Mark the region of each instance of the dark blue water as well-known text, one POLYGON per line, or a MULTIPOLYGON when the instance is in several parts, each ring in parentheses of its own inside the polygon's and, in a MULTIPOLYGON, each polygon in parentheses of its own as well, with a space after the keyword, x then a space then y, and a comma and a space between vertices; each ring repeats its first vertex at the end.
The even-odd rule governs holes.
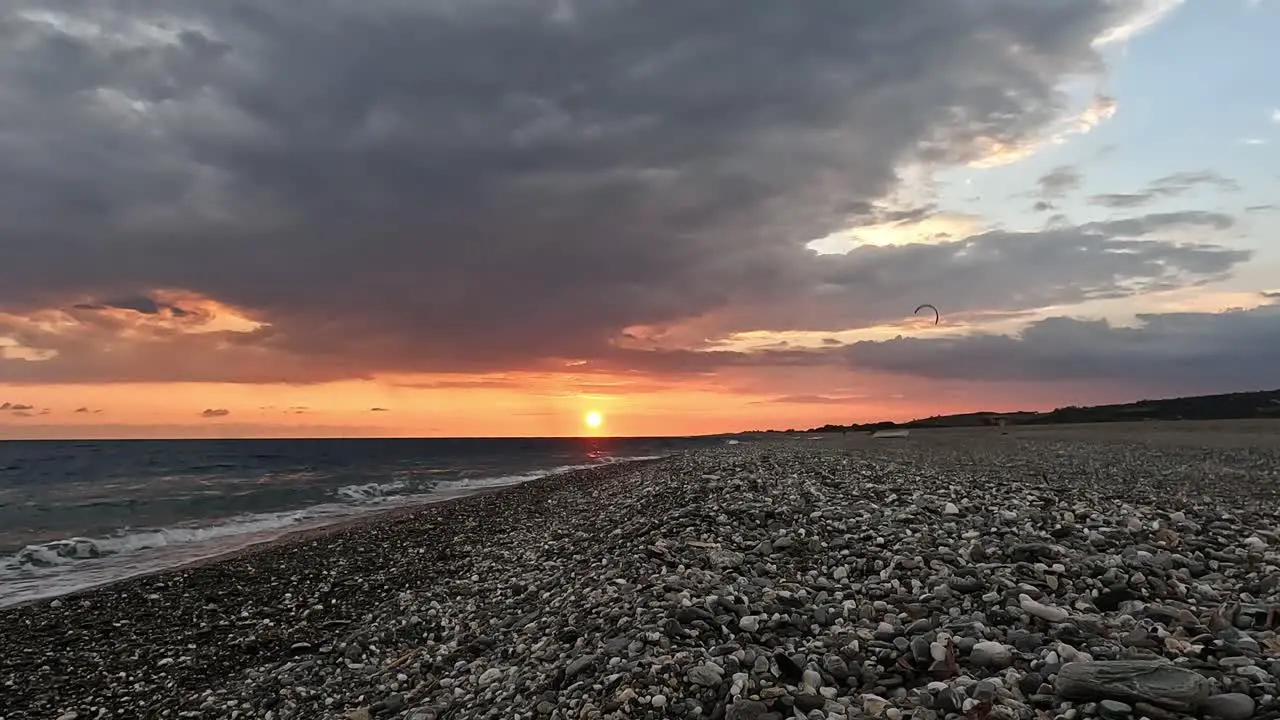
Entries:
POLYGON ((558 470, 637 458, 654 457, 724 442, 714 438, 672 439, 367 439, 332 440, 0 441, 0 605, 54 595, 231 551, 296 530, 331 523, 376 510, 426 502, 526 481, 558 470))

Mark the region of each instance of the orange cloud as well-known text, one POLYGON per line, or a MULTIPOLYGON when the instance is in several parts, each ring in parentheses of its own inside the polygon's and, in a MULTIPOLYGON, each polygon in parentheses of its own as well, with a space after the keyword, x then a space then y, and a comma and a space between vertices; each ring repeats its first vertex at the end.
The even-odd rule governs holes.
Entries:
POLYGON ((992 138, 980 138, 978 142, 979 154, 977 159, 968 164, 972 167, 982 169, 1015 163, 1033 155, 1045 144, 1063 144, 1073 135, 1086 134, 1115 115, 1118 105, 1114 97, 1097 92, 1085 109, 1074 115, 1061 119, 1037 137, 1021 139, 1013 142, 992 138))

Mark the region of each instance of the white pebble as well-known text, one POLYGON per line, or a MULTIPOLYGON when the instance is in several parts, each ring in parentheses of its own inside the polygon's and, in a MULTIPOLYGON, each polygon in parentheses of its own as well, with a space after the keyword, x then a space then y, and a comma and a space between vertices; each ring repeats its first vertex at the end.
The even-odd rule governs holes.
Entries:
POLYGON ((1030 615, 1043 619, 1050 622, 1062 622, 1068 619, 1069 615, 1069 611, 1061 607, 1049 606, 1036 601, 1026 594, 1020 594, 1019 599, 1021 608, 1030 615))

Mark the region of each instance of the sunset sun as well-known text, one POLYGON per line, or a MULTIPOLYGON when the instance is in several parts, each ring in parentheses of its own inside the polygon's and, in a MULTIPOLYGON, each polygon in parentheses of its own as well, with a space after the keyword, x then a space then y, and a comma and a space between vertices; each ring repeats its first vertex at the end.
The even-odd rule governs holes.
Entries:
POLYGON ((603 422, 603 417, 601 413, 593 410, 586 413, 584 417, 584 422, 587 427, 593 429, 599 428, 603 422))

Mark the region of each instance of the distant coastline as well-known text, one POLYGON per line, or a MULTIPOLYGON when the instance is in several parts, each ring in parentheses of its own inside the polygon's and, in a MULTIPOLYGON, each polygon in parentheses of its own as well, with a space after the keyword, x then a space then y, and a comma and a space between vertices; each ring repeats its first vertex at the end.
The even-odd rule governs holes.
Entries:
POLYGON ((769 434, 804 432, 808 433, 867 432, 895 428, 911 429, 923 428, 1043 425, 1146 421, 1261 419, 1280 419, 1280 389, 1271 390, 1144 400, 1130 403, 1089 406, 1066 406, 1046 412, 1028 411, 999 412, 985 411, 927 417, 900 423, 889 421, 845 425, 829 424, 805 430, 763 431, 769 434))

